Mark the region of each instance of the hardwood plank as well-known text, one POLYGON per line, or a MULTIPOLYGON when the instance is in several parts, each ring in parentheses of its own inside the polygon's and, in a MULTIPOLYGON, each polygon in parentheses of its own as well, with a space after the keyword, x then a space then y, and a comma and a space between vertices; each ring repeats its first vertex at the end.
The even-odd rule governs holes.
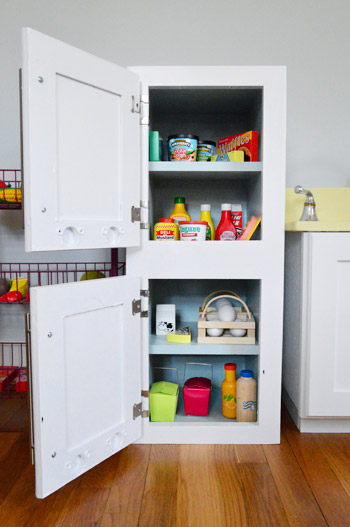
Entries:
POLYGON ((148 466, 150 457, 151 449, 151 445, 131 445, 120 452, 117 469, 114 476, 113 484, 101 521, 101 527, 137 527, 139 519, 148 466))
POLYGON ((328 435, 319 435, 318 440, 321 447, 324 451, 328 461, 331 467, 349 496, 350 496, 350 434, 332 434, 332 436, 328 435))
POLYGON ((244 499, 244 495, 242 483, 237 466, 238 461, 235 445, 217 445, 215 448, 215 474, 220 486, 221 492, 221 505, 225 513, 222 525, 224 527, 237 527, 248 526, 246 509, 244 499))
POLYGON ((62 508, 54 525, 56 527, 99 527, 101 518, 110 493, 110 488, 82 488, 78 487, 70 495, 64 506, 62 508))
POLYGON ((288 519, 290 527, 308 527, 313 525, 319 527, 327 527, 327 524, 313 494, 286 438, 282 432, 280 445, 265 445, 263 448, 271 471, 288 519))
POLYGON ((7 454, 14 444, 18 439, 20 437, 20 433, 6 433, 0 432, 0 461, 5 458, 7 454))
POLYGON ((241 527, 273 527, 282 527, 288 526, 288 520, 271 472, 268 464, 260 463, 238 463, 237 468, 242 485, 246 517, 246 523, 241 524, 241 527))
POLYGON ((139 522, 139 527, 149 527, 153 526, 160 527, 176 527, 176 510, 178 479, 178 472, 179 446, 175 445, 152 445, 146 481, 139 522))
POLYGON ((236 456, 239 463, 268 463, 262 445, 235 445, 236 456))
POLYGON ((0 505, 10 491, 16 481, 30 461, 29 456, 29 439, 27 434, 23 432, 13 444, 5 457, 0 464, 0 505))
POLYGON ((56 521, 61 513, 66 502, 73 489, 77 487, 77 483, 73 482, 43 500, 39 500, 35 496, 34 466, 28 465, 21 474, 0 507, 0 525, 6 525, 6 527, 38 527, 51 527, 56 525, 56 521))
POLYGON ((23 407, 24 407, 28 404, 26 398, 12 397, 14 398, 6 398, 0 399, 0 432, 13 431, 15 430, 8 430, 6 425, 9 420, 23 407))
POLYGON ((226 525, 225 520, 225 511, 224 502, 220 480, 217 476, 216 468, 215 449, 215 445, 180 445, 180 450, 178 480, 177 498, 176 525, 179 527, 193 527, 222 526, 226 525))
POLYGON ((26 398, 21 399, 22 403, 23 404, 19 405, 15 412, 3 423, 2 428, 8 432, 20 432, 24 430, 29 426, 30 418, 28 402, 26 398))
MULTIPOLYGON (((350 527, 350 499, 346 490, 334 471, 325 454, 325 449, 324 444, 320 440, 320 436, 326 436, 326 434, 300 434, 291 420, 289 416, 284 416, 284 429, 289 444, 294 453, 324 516, 327 523, 330 527, 350 527)), ((332 442, 332 434, 328 434, 328 441, 332 442)))

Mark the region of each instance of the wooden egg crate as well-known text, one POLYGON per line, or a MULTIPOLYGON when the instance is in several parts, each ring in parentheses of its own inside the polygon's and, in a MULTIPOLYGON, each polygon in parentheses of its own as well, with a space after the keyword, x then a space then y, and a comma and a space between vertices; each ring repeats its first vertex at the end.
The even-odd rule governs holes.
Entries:
MULTIPOLYGON (((236 315, 236 319, 234 322, 208 321, 202 318, 203 307, 199 308, 198 327, 198 343, 203 344, 219 344, 252 345, 256 343, 255 334, 256 324, 253 315, 249 319, 247 312, 240 307, 235 307, 236 315), (207 336, 206 330, 209 328, 221 328, 225 330, 222 336, 218 337, 213 337, 207 336), (247 331, 246 335, 242 337, 233 337, 229 331, 231 329, 246 329, 247 331)), ((217 310, 213 307, 208 307, 207 313, 213 313, 217 310)))

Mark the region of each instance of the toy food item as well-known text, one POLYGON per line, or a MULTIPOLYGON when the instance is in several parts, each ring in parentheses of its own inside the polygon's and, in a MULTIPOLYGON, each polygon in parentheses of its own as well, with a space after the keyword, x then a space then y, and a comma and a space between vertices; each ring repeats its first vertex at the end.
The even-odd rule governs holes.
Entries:
POLYGON ((258 161, 258 135, 259 135, 257 131, 250 131, 223 138, 218 140, 218 154, 225 154, 229 152, 237 150, 244 152, 244 161, 249 161, 253 162, 258 161))
POLYGON ((22 293, 18 291, 13 291, 6 293, 0 297, 0 302, 4 302, 4 303, 8 302, 12 303, 13 302, 17 302, 22 301, 23 297, 22 293))
POLYGON ((204 416, 208 415, 209 406, 212 384, 210 379, 203 377, 192 377, 194 378, 187 379, 184 385, 183 390, 184 403, 185 415, 204 416))
POLYGON ((178 223, 180 221, 190 221, 191 217, 187 212, 185 208, 185 198, 183 197, 175 197, 174 200, 174 208, 172 212, 169 217, 175 220, 175 223, 178 223))
POLYGON ((242 205, 240 204, 232 204, 232 210, 231 215, 232 221, 236 228, 237 234, 237 238, 242 232, 242 205))
POLYGON ((154 229, 154 240, 158 241, 163 240, 178 240, 179 238, 178 230, 178 226, 173 218, 161 218, 158 223, 155 224, 154 229))
POLYGON ((201 207, 201 212, 200 221, 207 221, 206 240, 214 240, 215 238, 215 230, 211 215, 211 208, 210 204, 202 204, 201 207))
POLYGON ((167 340, 168 342, 179 343, 184 344, 191 343, 191 334, 190 327, 186 326, 175 331, 167 334, 167 340))
MULTIPOLYGON (((8 282, 10 282, 5 278, 0 278, 0 296, 4 294, 9 290, 8 286, 8 282)), ((11 286, 11 281, 10 284, 11 286)))
POLYGON ((261 221, 261 217, 256 218, 255 216, 252 216, 248 221, 245 226, 239 238, 238 238, 240 241, 249 240, 253 235, 255 231, 259 225, 261 221))
POLYGON ((105 276, 102 272, 98 271, 88 271, 84 273, 80 279, 80 281, 98 279, 105 278, 105 276))
POLYGON ((253 374, 251 370, 241 370, 241 376, 237 382, 237 421, 244 422, 256 422, 257 418, 256 399, 256 382, 253 378, 253 374))
POLYGON ((222 413, 224 417, 231 419, 236 419, 236 363, 227 363, 224 365, 225 371, 225 378, 221 385, 222 399, 222 413))
POLYGON ((231 214, 232 207, 231 204, 222 204, 221 206, 222 214, 221 219, 217 227, 215 235, 215 240, 222 241, 232 241, 236 240, 237 236, 237 232, 235 227, 233 224, 231 214))
POLYGON ((22 297, 26 295, 28 291, 28 279, 25 277, 17 277, 19 278, 12 279, 11 282, 11 287, 9 291, 9 293, 15 292, 17 291, 22 294, 22 297))
POLYGON ((10 388, 10 386, 11 382, 15 379, 19 372, 18 368, 8 367, 0 367, 0 392, 11 389, 10 388))
POLYGON ((216 301, 216 307, 219 320, 225 322, 233 322, 236 318, 236 313, 230 301, 226 298, 221 298, 216 301))
POLYGON ((152 384, 149 394, 149 400, 150 420, 154 422, 170 422, 174 421, 177 406, 179 389, 177 384, 164 381, 160 381, 152 384))
POLYGON ((170 161, 188 161, 195 162, 196 160, 198 136, 187 134, 175 134, 168 137, 168 152, 170 161))
POLYGON ((179 221, 180 235, 180 241, 206 241, 206 234, 208 223, 205 221, 179 221))
POLYGON ((242 151, 234 151, 232 152, 224 153, 217 155, 212 156, 211 158, 211 162, 244 162, 244 152, 242 151))
POLYGON ((212 156, 214 155, 214 150, 216 146, 216 142, 207 140, 200 140, 199 142, 198 140, 197 151, 197 161, 210 161, 212 156))
POLYGON ((149 134, 149 161, 162 161, 163 157, 163 141, 161 137, 160 139, 159 132, 157 131, 150 131, 149 134))
POLYGON ((176 328, 176 304, 156 304, 156 335, 166 335, 171 332, 174 332, 176 328))

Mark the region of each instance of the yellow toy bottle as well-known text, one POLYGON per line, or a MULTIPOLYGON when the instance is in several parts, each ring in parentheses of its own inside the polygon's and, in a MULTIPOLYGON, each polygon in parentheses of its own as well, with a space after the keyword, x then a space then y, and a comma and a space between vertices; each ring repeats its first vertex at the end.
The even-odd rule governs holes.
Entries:
POLYGON ((181 197, 175 197, 174 200, 174 209, 170 215, 169 217, 175 220, 175 223, 178 223, 180 221, 190 221, 191 219, 190 215, 187 212, 185 208, 185 198, 181 197))
POLYGON ((224 417, 231 419, 235 419, 236 417, 236 363, 227 363, 224 365, 225 371, 225 379, 222 383, 222 413, 224 417))
POLYGON ((215 240, 215 230, 211 215, 211 208, 210 204, 202 204, 201 207, 201 212, 200 221, 206 221, 208 224, 206 234, 206 240, 215 240))

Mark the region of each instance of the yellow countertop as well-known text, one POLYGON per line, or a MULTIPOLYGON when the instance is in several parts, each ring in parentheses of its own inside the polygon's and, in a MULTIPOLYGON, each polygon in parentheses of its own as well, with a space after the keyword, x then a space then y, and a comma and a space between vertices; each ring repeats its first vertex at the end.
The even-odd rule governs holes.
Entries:
POLYGON ((286 195, 285 230, 300 232, 306 231, 313 232, 341 232, 350 231, 350 188, 312 188, 310 189, 314 196, 316 204, 316 212, 319 222, 311 222, 299 221, 302 215, 306 195, 294 194, 294 188, 286 188, 286 195))

